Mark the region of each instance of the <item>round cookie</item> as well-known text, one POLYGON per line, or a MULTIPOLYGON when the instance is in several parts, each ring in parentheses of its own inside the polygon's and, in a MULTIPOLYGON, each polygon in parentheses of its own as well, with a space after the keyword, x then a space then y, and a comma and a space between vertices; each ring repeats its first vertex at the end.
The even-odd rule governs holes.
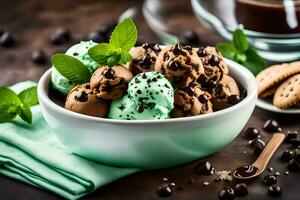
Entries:
POLYGON ((258 94, 260 95, 277 84, 289 77, 295 74, 300 73, 300 61, 296 62, 288 63, 274 65, 267 68, 260 72, 256 77, 256 78, 258 85, 258 94))
POLYGON ((276 91, 274 96, 273 103, 275 106, 281 109, 285 109, 296 104, 300 101, 300 74, 296 74, 288 79, 282 83, 276 91))

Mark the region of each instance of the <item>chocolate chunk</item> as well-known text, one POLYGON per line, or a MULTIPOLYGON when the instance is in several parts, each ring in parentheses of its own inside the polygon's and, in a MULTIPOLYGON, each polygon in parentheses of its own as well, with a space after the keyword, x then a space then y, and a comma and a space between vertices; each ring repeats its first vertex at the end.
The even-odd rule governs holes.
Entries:
POLYGON ((69 30, 65 28, 60 28, 58 29, 54 32, 50 38, 50 42, 55 45, 61 45, 66 43, 70 41, 71 39, 71 34, 69 30))
POLYGON ((148 54, 144 55, 140 62, 141 67, 144 69, 150 69, 151 65, 153 61, 152 57, 148 54))
POLYGON ((114 79, 114 71, 110 68, 106 70, 106 72, 105 70, 103 74, 105 78, 110 79, 114 79))
POLYGON ((79 91, 77 95, 76 93, 75 100, 81 102, 86 102, 88 99, 88 94, 84 91, 79 91))
POLYGON ((295 152, 296 151, 292 150, 288 149, 289 150, 286 150, 283 152, 281 156, 281 160, 282 160, 286 162, 288 162, 294 158, 295 152))
POLYGON ((218 84, 216 81, 212 80, 210 80, 206 85, 207 89, 211 90, 211 89, 215 88, 218 84))
POLYGON ((197 33, 195 32, 197 31, 192 30, 188 30, 186 31, 181 35, 179 39, 180 43, 184 45, 188 45, 199 44, 199 40, 200 41, 197 33))
POLYGON ((248 192, 247 185, 244 183, 238 183, 240 184, 236 184, 234 191, 236 196, 240 197, 245 196, 249 193, 248 192))
POLYGON ((263 140, 259 139, 260 138, 260 134, 258 137, 258 138, 257 138, 253 140, 249 141, 249 145, 252 147, 255 147, 256 145, 256 143, 262 143, 265 147, 265 142, 263 140))
POLYGON ((261 140, 256 140, 255 144, 254 145, 254 154, 258 156, 260 155, 263 150, 265 146, 265 143, 261 140))
POLYGON ((279 126, 278 122, 272 119, 270 119, 266 121, 263 127, 265 131, 270 132, 274 132, 272 133, 277 132, 281 132, 282 130, 279 126))
POLYGON ((180 44, 176 44, 172 50, 172 52, 175 54, 173 55, 177 55, 176 56, 181 54, 181 47, 178 45, 180 44))
POLYGON ((276 171, 274 174, 274 176, 280 176, 280 172, 276 171))
POLYGON ((204 47, 202 47, 197 50, 197 55, 200 57, 205 57, 207 54, 204 47))
POLYGON ((235 194, 234 190, 230 187, 226 187, 224 188, 219 192, 218 197, 220 200, 231 200, 235 199, 235 194))
POLYGON ((236 95, 232 95, 228 97, 228 103, 234 105, 240 102, 240 96, 236 95))
POLYGON ((170 61, 169 67, 172 71, 176 71, 179 70, 180 66, 181 67, 180 63, 179 63, 175 61, 171 62, 170 61))
POLYGON ((102 43, 106 42, 106 40, 105 36, 102 32, 96 31, 92 31, 94 32, 89 33, 88 38, 88 40, 91 40, 98 43, 102 43))
POLYGON ((252 140, 258 138, 260 136, 260 132, 257 128, 253 127, 251 127, 247 128, 244 132, 244 137, 250 140, 252 140))
POLYGON ((272 197, 277 197, 281 196, 282 192, 281 191, 280 185, 279 187, 277 184, 273 185, 268 187, 268 191, 267 194, 272 197))
POLYGON ((177 84, 181 82, 182 82, 182 77, 174 77, 173 80, 174 83, 177 84))
POLYGON ((140 113, 144 112, 144 106, 143 105, 139 105, 138 108, 138 112, 140 113))
POLYGON ((190 86, 186 88, 185 87, 185 91, 191 96, 193 96, 195 94, 195 90, 194 87, 190 86))
POLYGON ((10 47, 14 46, 16 42, 14 36, 9 32, 3 32, 0 37, 0 46, 5 47, 10 47))
POLYGON ((157 191, 157 195, 161 197, 169 197, 171 196, 173 192, 172 189, 168 183, 163 183, 162 185, 158 187, 157 191))
POLYGON ((41 64, 39 65, 47 63, 47 57, 44 51, 42 50, 37 50, 33 52, 32 55, 32 62, 36 63, 37 64, 41 64))
POLYGON ((291 143, 289 142, 293 139, 297 139, 298 135, 298 131, 288 131, 284 141, 286 143, 291 143))
POLYGON ((211 162, 206 161, 202 161, 198 163, 195 168, 195 172, 199 175, 210 175, 214 174, 214 169, 210 163, 211 162))
POLYGON ((200 102, 200 103, 205 104, 207 103, 209 99, 208 98, 205 94, 201 94, 203 95, 200 95, 198 99, 200 102))
POLYGON ((273 175, 266 175, 264 178, 263 183, 268 186, 269 186, 273 185, 277 183, 277 180, 275 176, 273 175))
POLYGON ((208 59, 208 64, 212 66, 218 66, 220 62, 220 60, 217 56, 213 55, 210 55, 208 59))

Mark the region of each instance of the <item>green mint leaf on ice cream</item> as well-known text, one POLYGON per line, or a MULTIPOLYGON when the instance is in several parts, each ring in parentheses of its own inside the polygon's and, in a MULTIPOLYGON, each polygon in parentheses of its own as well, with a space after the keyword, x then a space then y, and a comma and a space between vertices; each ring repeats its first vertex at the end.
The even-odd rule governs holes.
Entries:
POLYGON ((129 50, 133 47, 136 42, 137 38, 137 31, 136 27, 134 23, 131 19, 126 19, 117 25, 112 34, 110 38, 109 43, 102 43, 91 48, 88 52, 88 54, 90 57, 101 65, 107 65, 111 67, 117 64, 125 64, 131 60, 132 60, 132 56, 129 54, 129 50))
POLYGON ((217 49, 221 52, 223 56, 227 58, 235 61, 243 65, 249 69, 254 75, 258 74, 258 73, 267 66, 266 61, 262 58, 259 55, 256 51, 256 50, 251 47, 250 46, 247 38, 243 31, 240 29, 238 29, 233 32, 233 42, 231 43, 221 43, 217 45, 217 49))
POLYGON ((54 54, 51 59, 53 65, 57 70, 57 71, 69 80, 77 84, 81 84, 84 83, 89 82, 91 75, 90 71, 87 68, 82 62, 71 56, 63 54, 54 54))
POLYGON ((25 121, 28 123, 32 123, 32 114, 30 109, 30 105, 31 106, 38 104, 37 91, 37 90, 36 86, 25 89, 25 90, 21 91, 18 96, 14 91, 6 87, 4 87, 0 88, 0 123, 2 122, 6 122, 11 121, 18 115, 25 121))

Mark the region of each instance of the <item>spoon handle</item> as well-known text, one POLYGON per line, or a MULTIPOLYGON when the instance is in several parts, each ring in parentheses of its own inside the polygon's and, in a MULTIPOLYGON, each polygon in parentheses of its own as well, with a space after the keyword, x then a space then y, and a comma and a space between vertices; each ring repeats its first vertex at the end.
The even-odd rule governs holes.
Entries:
POLYGON ((252 165, 258 168, 262 171, 265 169, 268 163, 272 156, 275 152, 282 142, 285 136, 283 133, 275 133, 271 139, 267 144, 262 152, 258 158, 252 165))

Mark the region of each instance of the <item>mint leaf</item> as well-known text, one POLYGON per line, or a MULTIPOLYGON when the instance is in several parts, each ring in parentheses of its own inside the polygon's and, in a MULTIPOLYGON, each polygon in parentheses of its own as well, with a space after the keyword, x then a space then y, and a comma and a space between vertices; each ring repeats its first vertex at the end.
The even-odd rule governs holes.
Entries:
POLYGON ((135 44, 137 39, 137 30, 135 25, 132 19, 126 19, 119 24, 118 24, 111 35, 109 43, 117 48, 120 48, 125 51, 129 51, 135 44))
POLYGON ((265 60, 260 57, 254 49, 251 48, 250 47, 246 53, 247 58, 245 62, 241 63, 243 64, 255 75, 256 75, 267 66, 267 64, 265 60))
POLYGON ((244 53, 249 47, 249 46, 247 38, 241 29, 238 29, 233 32, 233 43, 235 48, 240 52, 244 53))
POLYGON ((34 86, 29 88, 28 88, 19 93, 18 96, 22 102, 28 104, 30 106, 32 106, 38 104, 39 100, 38 102, 37 87, 38 86, 34 86))
POLYGON ((232 60, 235 58, 236 54, 236 50, 233 44, 229 43, 221 43, 217 45, 217 50, 220 51, 223 56, 229 59, 233 59, 232 60))
POLYGON ((113 54, 109 57, 107 61, 107 65, 110 67, 112 67, 117 64, 118 64, 119 61, 121 57, 121 55, 116 53, 114 54, 113 54))
POLYGON ((89 82, 91 75, 91 74, 86 66, 81 62, 75 58, 72 57, 64 54, 54 54, 51 59, 53 66, 56 68, 59 73, 69 80, 77 84, 81 84, 89 82))
POLYGON ((113 52, 117 51, 117 48, 107 43, 102 43, 100 44, 95 46, 89 49, 88 54, 91 58, 99 64, 102 65, 107 64, 107 61, 113 52))
POLYGON ((0 89, 0 122, 3 122, 10 121, 16 117, 16 116, 20 111, 20 107, 22 104, 21 100, 18 97, 13 91, 8 88, 4 87, 3 87, 1 88, 0 89))
POLYGON ((119 63, 121 64, 125 64, 133 59, 130 53, 126 51, 122 50, 121 53, 121 57, 119 63))
POLYGON ((28 123, 31 124, 32 122, 32 114, 30 108, 30 107, 27 103, 23 103, 21 107, 21 111, 20 111, 19 115, 21 118, 22 119, 28 123))

